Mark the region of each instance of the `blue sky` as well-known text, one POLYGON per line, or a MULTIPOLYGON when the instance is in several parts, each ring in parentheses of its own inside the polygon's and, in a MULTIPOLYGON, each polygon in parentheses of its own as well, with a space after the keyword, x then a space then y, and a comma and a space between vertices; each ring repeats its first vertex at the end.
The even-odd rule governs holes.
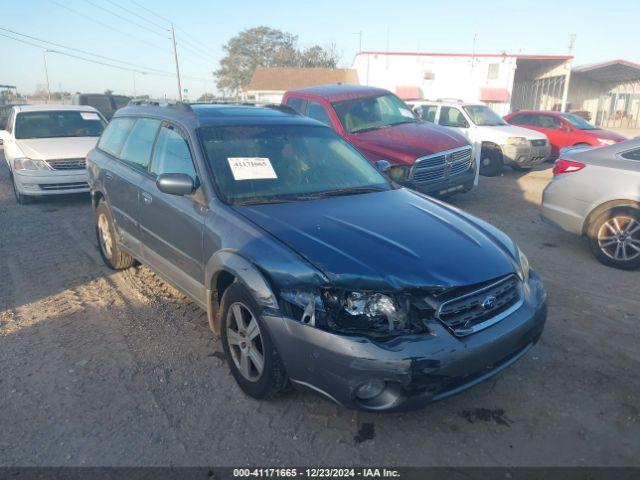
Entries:
MULTIPOLYGON (((621 58, 640 63, 640 2, 636 0, 618 0, 610 3, 592 0, 553 0, 523 1, 487 0, 431 1, 397 0, 393 2, 334 0, 311 1, 297 0, 215 0, 201 1, 137 0, 138 3, 175 23, 182 74, 186 77, 182 82, 192 98, 214 88, 212 73, 222 55, 221 46, 239 31, 258 25, 266 25, 297 34, 301 46, 335 43, 342 55, 341 66, 350 66, 358 47, 358 32, 362 31, 363 50, 419 51, 442 52, 471 52, 476 36, 476 53, 525 53, 566 54, 570 35, 576 33, 575 65, 621 58)), ((81 49, 136 65, 140 68, 175 72, 170 39, 159 29, 168 23, 128 0, 0 0, 0 27, 81 49), (131 18, 140 25, 133 25, 102 10, 98 6, 131 18), (126 9, 139 14, 142 18, 129 15, 126 9), (123 34, 107 28, 105 24, 128 34, 123 34), (99 20, 99 24, 80 15, 99 20)), ((92 64, 53 53, 46 53, 51 90, 84 91, 103 91, 108 88, 119 93, 132 94, 135 85, 137 94, 174 97, 177 89, 174 76, 145 75, 92 64)), ((43 50, 0 36, 0 84, 16 84, 21 92, 31 93, 39 83, 44 85, 43 50)))

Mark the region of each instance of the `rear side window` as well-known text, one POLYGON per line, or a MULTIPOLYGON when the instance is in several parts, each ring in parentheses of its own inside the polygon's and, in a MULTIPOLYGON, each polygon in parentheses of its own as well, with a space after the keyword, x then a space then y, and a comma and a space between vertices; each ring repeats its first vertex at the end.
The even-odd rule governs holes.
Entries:
POLYGON ((640 161, 640 148, 632 150, 622 153, 621 156, 626 159, 640 161))
POLYGON ((515 124, 526 125, 536 125, 534 118, 534 116, 529 114, 519 114, 521 115, 516 115, 512 117, 509 119, 509 123, 515 124))
POLYGON ((160 124, 159 120, 143 118, 139 118, 131 129, 129 134, 122 148, 120 155, 121 160, 133 166, 142 170, 147 170, 155 137, 160 124))
POLYGON ((167 173, 183 173, 188 175, 195 181, 197 176, 187 141, 180 133, 171 127, 163 126, 158 135, 151 165, 151 172, 156 175, 167 173))
POLYGON ((119 157, 121 151, 125 141, 135 122, 135 119, 129 118, 116 118, 111 121, 103 133, 98 143, 98 148, 114 156, 119 157))
POLYGON ((469 127, 468 123, 459 109, 454 107, 445 107, 443 106, 440 113, 439 124, 443 126, 465 128, 469 127))
POLYGON ((424 120, 428 122, 435 123, 435 118, 437 109, 437 105, 423 105, 416 108, 417 112, 420 117, 424 120))
POLYGON ((288 98, 286 103, 287 105, 295 110, 300 113, 303 113, 305 109, 306 105, 306 100, 303 99, 298 97, 292 97, 288 98))
POLYGON ((331 127, 331 120, 327 111, 324 106, 316 102, 310 101, 308 105, 307 116, 314 119, 319 121, 331 127))

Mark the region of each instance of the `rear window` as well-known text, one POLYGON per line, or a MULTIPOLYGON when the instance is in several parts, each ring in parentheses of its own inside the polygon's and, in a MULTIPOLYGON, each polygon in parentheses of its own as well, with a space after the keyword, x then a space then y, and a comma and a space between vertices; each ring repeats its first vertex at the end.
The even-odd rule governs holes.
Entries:
POLYGON ((114 156, 119 157, 121 151, 125 141, 135 122, 135 119, 129 118, 116 118, 109 123, 98 143, 98 148, 114 156))
POLYGON ((289 98, 288 98, 286 103, 287 105, 295 110, 300 113, 304 113, 305 106, 307 101, 303 99, 298 97, 291 97, 289 98))
POLYGON ((105 126, 105 122, 96 112, 74 111, 37 111, 33 112, 22 112, 17 115, 15 125, 15 139, 22 139, 47 138, 70 137, 97 137, 101 135, 105 126))
POLYGON ((327 111, 324 106, 318 103, 311 101, 308 106, 307 112, 307 116, 323 123, 326 125, 331 126, 331 120, 327 111))

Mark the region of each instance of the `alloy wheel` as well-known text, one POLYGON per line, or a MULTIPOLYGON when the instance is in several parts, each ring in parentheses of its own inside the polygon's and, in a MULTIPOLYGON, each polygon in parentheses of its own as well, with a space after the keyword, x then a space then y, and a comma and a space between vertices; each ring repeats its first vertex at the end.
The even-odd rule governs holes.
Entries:
POLYGON ((617 216, 608 220, 600 227, 597 237, 599 247, 602 252, 610 258, 619 261, 630 261, 640 257, 640 222, 633 218, 625 216, 617 216))
POLYGON ((227 329, 226 336, 231 356, 235 365, 242 376, 246 379, 252 382, 258 381, 262 375, 264 368, 264 346, 259 325, 257 320, 249 308, 242 303, 238 302, 231 305, 228 311, 227 318, 227 329))
POLYGON ((98 228, 101 248, 105 256, 110 259, 112 257, 113 247, 113 242, 110 231, 109 227, 109 223, 107 218, 105 214, 101 213, 98 218, 98 228))

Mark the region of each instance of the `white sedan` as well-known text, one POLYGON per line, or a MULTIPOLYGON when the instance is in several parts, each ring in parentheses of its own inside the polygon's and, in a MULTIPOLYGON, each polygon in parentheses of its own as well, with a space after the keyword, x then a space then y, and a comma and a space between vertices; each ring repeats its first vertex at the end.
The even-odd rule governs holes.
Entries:
POLYGON ((58 194, 89 192, 88 179, 85 167, 85 156, 94 147, 106 124, 105 120, 97 110, 88 106, 50 105, 21 105, 14 106, 0 135, 0 142, 4 148, 4 155, 11 173, 15 195, 18 203, 27 203, 35 197, 58 194))

